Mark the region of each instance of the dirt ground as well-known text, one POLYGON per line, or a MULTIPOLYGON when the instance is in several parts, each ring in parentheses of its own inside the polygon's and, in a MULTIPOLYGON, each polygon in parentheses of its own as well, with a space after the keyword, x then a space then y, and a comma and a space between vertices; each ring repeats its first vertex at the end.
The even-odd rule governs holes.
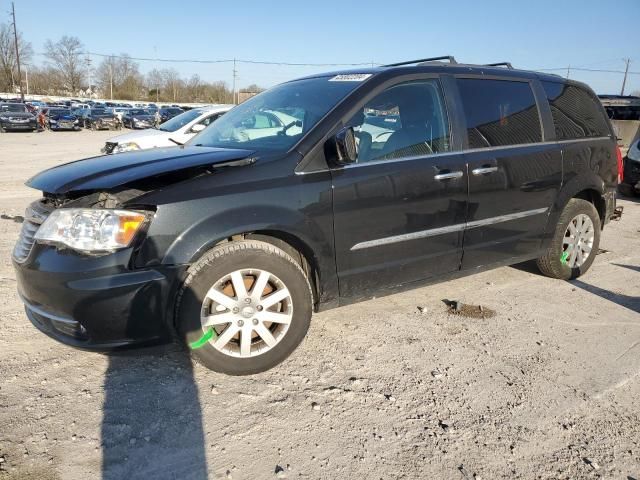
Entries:
POLYGON ((625 210, 622 221, 609 224, 602 237, 601 252, 589 273, 576 282, 561 282, 542 277, 530 264, 508 267, 315 315, 307 338, 288 361, 265 374, 240 378, 218 375, 190 362, 185 352, 176 345, 114 356, 77 351, 61 345, 35 330, 26 318, 17 295, 10 254, 21 225, 13 220, 39 194, 21 185, 32 174, 59 163, 97 154, 109 132, 49 133, 0 135, 0 479, 259 479, 282 478, 335 479, 418 479, 585 478, 640 479, 640 199, 620 200, 625 210), (485 307, 489 315, 466 317, 449 313, 443 298, 485 307))

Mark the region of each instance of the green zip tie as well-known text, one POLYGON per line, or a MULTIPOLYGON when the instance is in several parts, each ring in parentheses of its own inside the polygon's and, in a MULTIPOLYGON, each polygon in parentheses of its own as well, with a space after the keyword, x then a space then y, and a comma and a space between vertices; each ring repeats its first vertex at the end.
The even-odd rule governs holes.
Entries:
POLYGON ((207 331, 197 340, 193 342, 189 343, 189 346, 192 350, 201 348, 209 342, 213 338, 217 338, 217 335, 213 327, 210 327, 208 331, 207 331))
POLYGON ((568 251, 564 251, 561 256, 561 262, 562 264, 566 264, 569 256, 569 252, 568 251))

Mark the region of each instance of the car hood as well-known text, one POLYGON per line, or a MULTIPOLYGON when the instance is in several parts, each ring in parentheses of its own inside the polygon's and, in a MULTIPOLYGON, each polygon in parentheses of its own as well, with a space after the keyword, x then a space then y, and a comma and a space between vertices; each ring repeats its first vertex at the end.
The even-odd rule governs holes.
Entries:
POLYGON ((152 115, 135 115, 130 118, 140 120, 150 121, 154 120, 154 116, 152 115))
POLYGON ((197 167, 204 167, 230 161, 243 159, 252 155, 253 151, 189 146, 172 147, 100 156, 63 164, 44 171, 26 181, 27 186, 53 194, 63 194, 75 191, 107 190, 142 179, 177 171, 197 167))
POLYGON ((167 132, 152 128, 152 129, 139 130, 109 138, 106 142, 121 144, 119 143, 136 142, 136 143, 141 139, 151 139, 155 137, 174 132, 167 132))

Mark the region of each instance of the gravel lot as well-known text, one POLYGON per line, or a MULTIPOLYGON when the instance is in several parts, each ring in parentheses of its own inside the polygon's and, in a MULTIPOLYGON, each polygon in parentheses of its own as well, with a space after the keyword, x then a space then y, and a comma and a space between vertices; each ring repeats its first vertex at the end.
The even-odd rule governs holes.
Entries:
POLYGON ((523 478, 640 478, 640 198, 619 201, 626 208, 622 221, 610 224, 603 233, 600 253, 589 273, 578 281, 562 282, 541 277, 530 264, 500 269, 315 315, 307 339, 288 361, 268 373, 244 378, 225 377, 193 364, 178 345, 113 356, 82 352, 59 345, 34 329, 25 317, 17 293, 10 255, 21 225, 13 220, 39 194, 21 185, 33 173, 60 163, 97 154, 109 132, 48 132, 39 134, 0 134, 0 443, 0 479, 117 479, 422 478, 472 479, 523 478), (454 299, 495 310, 493 318, 477 319, 448 314, 444 299, 454 299))

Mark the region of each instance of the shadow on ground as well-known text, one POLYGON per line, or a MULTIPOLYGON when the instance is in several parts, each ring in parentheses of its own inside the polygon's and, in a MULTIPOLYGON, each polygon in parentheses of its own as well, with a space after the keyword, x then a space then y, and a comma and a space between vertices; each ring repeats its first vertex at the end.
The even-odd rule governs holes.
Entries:
POLYGON ((640 313, 640 297, 619 294, 596 286, 591 285, 576 279, 569 282, 573 285, 595 295, 626 308, 634 312, 640 313))
POLYGON ((104 384, 105 396, 102 427, 103 480, 163 479, 198 480, 207 478, 202 413, 190 359, 187 353, 178 346, 173 345, 166 347, 147 350, 140 353, 111 354, 104 384))

